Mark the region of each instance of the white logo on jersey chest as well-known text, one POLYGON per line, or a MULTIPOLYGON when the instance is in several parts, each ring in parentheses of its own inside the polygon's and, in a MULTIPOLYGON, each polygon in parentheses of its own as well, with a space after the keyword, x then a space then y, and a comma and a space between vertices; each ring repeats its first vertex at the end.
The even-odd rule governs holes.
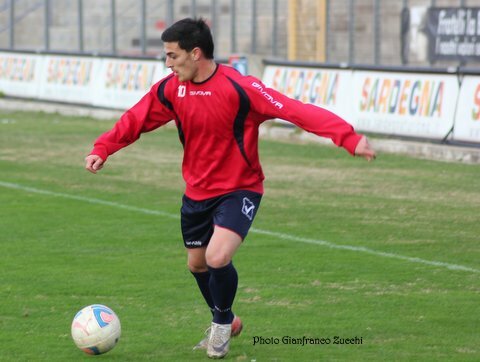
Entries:
POLYGON ((210 91, 203 91, 201 90, 197 91, 193 91, 193 90, 189 92, 190 97, 191 96, 211 96, 212 94, 212 92, 210 91))
POLYGON ((186 93, 186 87, 185 85, 181 85, 179 86, 178 87, 178 91, 177 96, 180 97, 184 97, 186 93))
MULTIPOLYGON (((188 92, 189 97, 190 96, 212 96, 212 91, 194 90, 192 90, 188 92)), ((187 92, 186 91, 186 86, 184 85, 179 85, 177 89, 177 96, 182 98, 186 96, 187 92)))

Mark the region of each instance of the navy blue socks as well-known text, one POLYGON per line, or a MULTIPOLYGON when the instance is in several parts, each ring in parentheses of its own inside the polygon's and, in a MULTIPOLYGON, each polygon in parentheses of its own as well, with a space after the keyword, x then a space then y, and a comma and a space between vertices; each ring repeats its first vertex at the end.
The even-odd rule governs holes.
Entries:
POLYGON ((195 278, 197 282, 199 288, 203 296, 213 315, 214 313, 215 308, 214 307, 214 303, 211 294, 209 284, 210 278, 210 274, 209 270, 204 272, 191 272, 192 274, 195 278))
POLYGON ((232 323, 234 316, 232 310, 232 305, 236 294, 238 283, 238 274, 231 261, 228 265, 220 268, 215 268, 208 266, 208 269, 210 273, 210 279, 209 283, 210 291, 214 304, 214 313, 213 322, 220 324, 228 324, 232 323))

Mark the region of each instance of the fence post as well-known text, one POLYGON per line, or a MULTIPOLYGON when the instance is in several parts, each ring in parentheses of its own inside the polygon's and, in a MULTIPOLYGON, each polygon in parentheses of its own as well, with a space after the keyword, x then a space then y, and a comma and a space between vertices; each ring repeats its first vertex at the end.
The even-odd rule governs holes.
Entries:
POLYGON ((381 4, 380 0, 375 0, 374 8, 374 63, 375 65, 379 65, 381 61, 381 44, 380 33, 381 29, 380 25, 381 7, 380 9, 381 4))
POLYGON ((274 57, 278 56, 278 48, 276 45, 278 41, 278 0, 273 0, 273 16, 272 37, 272 53, 274 57))
POLYGON ((353 64, 355 61, 355 8, 354 10, 355 4, 355 0, 350 0, 349 3, 349 26, 348 24, 349 30, 349 64, 353 64))
POLYGON ((328 63, 330 60, 330 54, 329 50, 330 38, 329 33, 330 35, 330 0, 326 0, 325 9, 325 33, 326 31, 325 40, 325 61, 328 63))
POLYGON ((237 52, 236 35, 236 0, 230 0, 231 14, 231 19, 230 17, 231 25, 231 53, 235 53, 237 52))
POLYGON ((146 0, 142 0, 141 2, 140 17, 140 22, 141 26, 140 33, 141 31, 140 38, 141 54, 144 55, 146 54, 147 46, 146 25, 146 0))
POLYGON ((401 57, 402 65, 408 65, 409 61, 409 43, 408 38, 410 23, 409 0, 402 0, 402 6, 400 24, 400 35, 401 57))
MULTIPOLYGON (((288 60, 296 60, 297 54, 297 28, 298 8, 298 4, 296 0, 289 0, 288 3, 288 60)), ((275 48, 275 43, 271 46, 275 48)))
POLYGON ((256 0, 251 0, 251 12, 252 16, 251 23, 251 54, 255 54, 257 50, 257 40, 256 42, 257 36, 257 8, 256 4, 257 4, 256 0))
POLYGON ((167 3, 167 27, 173 24, 174 20, 174 0, 168 0, 167 3))
POLYGON ((111 0, 111 34, 112 52, 115 56, 117 53, 117 47, 116 43, 117 39, 116 30, 116 0, 111 0))
POLYGON ((196 8, 197 10, 196 4, 196 0, 191 0, 190 4, 191 9, 190 13, 192 18, 196 18, 197 17, 197 13, 196 8))
POLYGON ((316 17, 317 17, 318 27, 316 31, 316 48, 315 57, 316 61, 325 62, 326 58, 325 52, 326 44, 326 0, 317 0, 316 17))
POLYGON ((77 4, 78 8, 78 34, 79 50, 82 54, 84 51, 84 47, 83 20, 83 0, 78 0, 77 4))
POLYGON ((216 11, 217 5, 217 1, 215 0, 211 0, 210 17, 211 15, 211 31, 214 42, 214 44, 217 44, 216 40, 217 40, 216 32, 217 26, 217 15, 216 11))
POLYGON ((44 42, 45 50, 48 51, 50 50, 50 33, 49 29, 50 23, 50 1, 48 0, 44 0, 44 17, 45 21, 44 32, 44 42))
POLYGON ((15 46, 15 11, 14 6, 15 2, 14 0, 10 0, 9 3, 9 48, 13 50, 15 46))

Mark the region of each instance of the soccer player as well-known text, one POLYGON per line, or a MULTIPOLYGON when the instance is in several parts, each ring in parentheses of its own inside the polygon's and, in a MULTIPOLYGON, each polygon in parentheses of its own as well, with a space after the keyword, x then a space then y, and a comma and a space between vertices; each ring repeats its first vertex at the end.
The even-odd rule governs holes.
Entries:
POLYGON ((351 154, 373 161, 375 153, 364 136, 357 134, 351 125, 333 113, 314 105, 301 103, 267 87, 258 78, 240 75, 234 68, 216 63, 214 59, 214 46, 210 30, 203 19, 182 19, 166 29, 162 35, 167 66, 172 72, 153 86, 139 102, 123 114, 111 130, 103 134, 95 141, 93 150, 86 158, 86 169, 94 174, 103 167, 109 156, 137 140, 142 133, 151 131, 173 120, 176 124, 180 140, 184 148, 182 171, 186 186, 181 209, 181 228, 188 259, 188 267, 214 317, 206 337, 195 348, 206 348, 208 357, 221 358, 228 353, 231 336, 238 335, 242 328, 241 319, 232 312, 239 277, 231 260, 246 236, 258 210, 262 196, 264 176, 259 162, 258 147, 259 126, 265 121, 274 118, 287 120, 307 131, 332 139, 335 144, 346 149, 351 154))

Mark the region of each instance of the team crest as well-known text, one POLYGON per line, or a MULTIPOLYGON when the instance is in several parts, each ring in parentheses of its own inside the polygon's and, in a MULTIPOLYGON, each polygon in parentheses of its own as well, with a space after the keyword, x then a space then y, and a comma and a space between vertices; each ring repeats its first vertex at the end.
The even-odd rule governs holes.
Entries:
POLYGON ((255 206, 247 197, 244 197, 243 200, 242 213, 251 221, 253 218, 255 206))

